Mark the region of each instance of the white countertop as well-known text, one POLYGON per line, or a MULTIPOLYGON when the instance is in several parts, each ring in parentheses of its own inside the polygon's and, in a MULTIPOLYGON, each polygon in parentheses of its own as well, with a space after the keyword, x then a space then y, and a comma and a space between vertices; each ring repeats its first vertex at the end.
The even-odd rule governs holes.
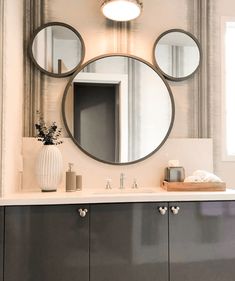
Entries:
POLYGON ((69 204, 103 203, 139 202, 156 202, 179 201, 212 201, 235 200, 235 189, 227 189, 226 191, 214 192, 170 192, 156 187, 154 188, 148 188, 144 193, 144 190, 138 190, 134 191, 130 189, 121 191, 119 190, 99 190, 97 189, 72 192, 59 191, 55 192, 25 192, 10 194, 0 198, 0 206, 15 205, 46 205, 69 204))

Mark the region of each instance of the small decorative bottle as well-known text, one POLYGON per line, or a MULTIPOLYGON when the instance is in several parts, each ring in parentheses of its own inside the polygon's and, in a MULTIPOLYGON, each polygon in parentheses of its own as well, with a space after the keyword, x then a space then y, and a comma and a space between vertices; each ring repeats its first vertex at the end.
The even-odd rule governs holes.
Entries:
POLYGON ((76 191, 76 173, 73 171, 72 170, 73 163, 69 163, 69 168, 67 172, 66 173, 66 191, 70 192, 72 191, 76 191))
POLYGON ((77 190, 81 191, 82 189, 82 176, 80 175, 76 175, 76 190, 77 190))

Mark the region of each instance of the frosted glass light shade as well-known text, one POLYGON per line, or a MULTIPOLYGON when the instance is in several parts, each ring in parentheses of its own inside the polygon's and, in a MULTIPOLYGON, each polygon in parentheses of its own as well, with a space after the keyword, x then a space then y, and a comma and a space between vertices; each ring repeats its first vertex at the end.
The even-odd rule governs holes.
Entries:
POLYGON ((115 21, 127 21, 132 20, 136 18, 140 15, 142 7, 142 4, 137 0, 107 0, 109 1, 104 1, 104 2, 101 7, 101 9, 105 17, 115 21))

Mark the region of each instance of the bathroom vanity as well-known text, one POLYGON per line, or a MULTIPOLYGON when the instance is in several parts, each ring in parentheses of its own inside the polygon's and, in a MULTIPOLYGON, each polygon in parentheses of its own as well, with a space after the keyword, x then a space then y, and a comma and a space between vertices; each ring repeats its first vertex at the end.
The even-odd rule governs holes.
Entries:
MULTIPOLYGON (((138 186, 155 186, 159 184, 163 170, 169 159, 179 159, 189 174, 198 168, 213 171, 214 164, 219 168, 221 141, 215 137, 222 135, 221 126, 211 129, 211 124, 219 124, 222 83, 216 70, 223 64, 219 57, 215 59, 210 55, 220 53, 222 33, 213 39, 213 31, 221 15, 218 10, 231 14, 219 5, 202 1, 181 1, 175 5, 166 1, 145 1, 145 16, 134 24, 107 22, 101 14, 99 1, 79 1, 68 4, 62 1, 30 1, 24 1, 24 7, 14 1, 3 5, 4 41, 4 80, 1 130, 3 134, 1 184, 0 213, 0 281, 215 281, 235 281, 235 191, 215 192, 180 192, 171 193, 161 190, 151 193, 116 193, 104 194, 106 179, 112 179, 112 186, 132 187, 137 176, 138 186), (94 194, 56 192, 52 194, 38 193, 34 169, 40 145, 34 138, 36 114, 38 108, 46 117, 57 122, 62 118, 67 134, 61 149, 64 164, 73 162, 77 173, 83 177, 83 187, 103 188, 103 194, 96 190, 94 194), (162 31, 169 26, 187 28, 196 32, 202 44, 204 61, 200 74, 187 81, 200 67, 202 51, 197 39, 186 31, 177 29, 162 31), (184 71, 183 54, 187 55, 185 62, 195 63, 188 73, 184 71), (119 175, 123 172, 128 175, 127 183, 119 185, 119 175), (34 69, 25 52, 27 43, 31 59, 42 75, 34 69), (31 191, 31 193, 9 194, 18 190, 31 191), (62 58, 67 69, 63 67, 58 51, 62 51, 62 58), (175 117, 177 111, 176 126, 172 132, 175 117), (75 54, 69 50, 73 43, 75 54), (18 34, 13 42, 11 34, 18 34), (193 141, 192 136, 203 138, 193 141), (168 83, 167 79, 172 81, 184 83, 168 83), (79 31, 86 38, 84 43, 79 31), (213 140, 203 139, 212 135, 213 140), (64 22, 51 22, 51 20, 61 20, 64 22), (64 62, 69 56, 69 64, 64 62), (111 54, 115 51, 125 52, 111 54)), ((223 172, 228 164, 222 164, 223 172)))
POLYGON ((3 248, 4 248, 3 246, 4 230, 4 207, 0 207, 0 250, 1 248, 0 255, 0 281, 3 281, 3 251, 4 253, 3 248))
POLYGON ((98 281, 109 280, 120 281, 124 280, 171 281, 189 280, 194 281, 233 281, 235 274, 234 262, 235 258, 235 201, 228 200, 229 196, 234 200, 235 191, 207 193, 200 192, 190 195, 190 192, 174 193, 163 192, 158 194, 132 195, 90 195, 90 204, 87 197, 71 195, 62 205, 59 199, 47 199, 43 198, 32 205, 27 204, 18 198, 18 205, 12 201, 0 210, 5 213, 4 281, 43 280, 69 280, 98 281), (195 194, 211 200, 185 201, 191 197, 195 197, 195 194), (171 201, 181 196, 182 201, 171 201), (169 201, 162 201, 163 196, 168 197, 169 201), (226 199, 217 201, 218 196, 226 199), (127 202, 133 200, 137 202, 127 202))

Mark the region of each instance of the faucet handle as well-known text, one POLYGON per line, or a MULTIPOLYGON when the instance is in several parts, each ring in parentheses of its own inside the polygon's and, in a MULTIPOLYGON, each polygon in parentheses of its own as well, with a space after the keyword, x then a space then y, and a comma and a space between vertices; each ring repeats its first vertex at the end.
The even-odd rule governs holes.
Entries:
POLYGON ((124 184, 125 174, 124 173, 120 173, 120 187, 118 188, 123 189, 124 189, 124 184))
POLYGON ((134 189, 138 188, 138 186, 136 178, 134 178, 132 186, 133 190, 134 189))
POLYGON ((112 182, 111 178, 107 178, 106 181, 106 185, 105 189, 112 189, 111 184, 111 180, 112 182))

